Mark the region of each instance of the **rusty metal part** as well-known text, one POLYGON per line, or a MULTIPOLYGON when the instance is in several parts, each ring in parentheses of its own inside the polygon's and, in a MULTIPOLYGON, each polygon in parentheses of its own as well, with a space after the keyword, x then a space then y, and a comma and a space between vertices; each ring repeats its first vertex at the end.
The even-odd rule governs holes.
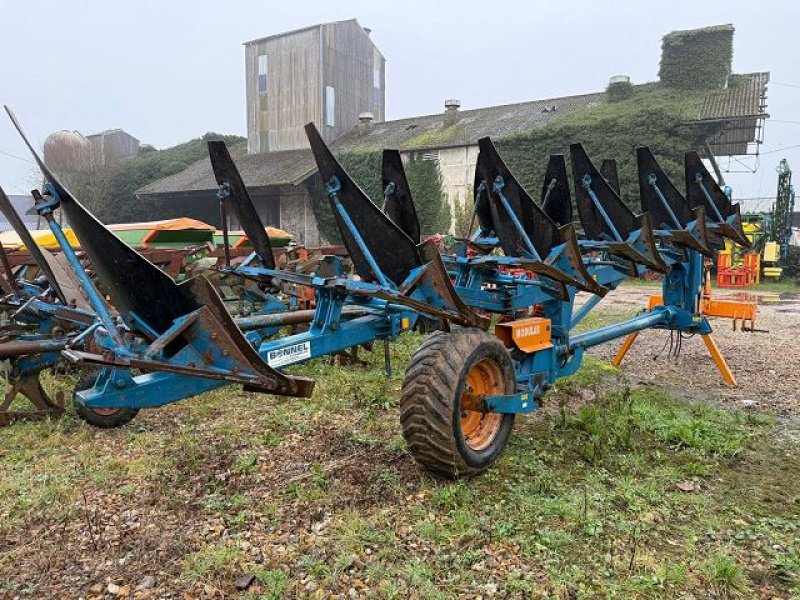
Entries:
POLYGON ((612 254, 625 258, 635 263, 642 264, 654 271, 661 273, 668 273, 671 269, 664 261, 656 246, 651 219, 648 213, 644 213, 638 216, 638 223, 646 253, 640 252, 631 245, 626 242, 608 242, 608 251, 612 254))
POLYGON ((0 342, 0 359, 12 358, 30 354, 36 354, 44 352, 63 350, 67 345, 67 340, 63 338, 58 339, 36 340, 21 340, 17 339, 3 342, 0 342))
POLYGON ((0 406, 0 426, 7 425, 17 420, 28 420, 48 418, 58 418, 64 413, 63 394, 59 393, 55 400, 51 399, 42 387, 38 372, 9 378, 7 384, 3 402, 0 406), (8 410, 14 399, 18 394, 28 398, 36 410, 26 411, 14 411, 8 410))
MULTIPOLYGON (((449 312, 454 312, 456 316, 449 315, 444 318, 462 325, 475 327, 485 330, 489 327, 491 320, 479 314, 465 304, 453 287, 442 258, 433 242, 429 240, 417 246, 421 258, 428 263, 419 282, 430 286, 436 290, 439 296, 444 302, 449 312)), ((423 314, 427 311, 421 310, 423 314)))
MULTIPOLYGON (((271 327, 277 327, 310 323, 314 318, 316 311, 311 309, 301 310, 263 314, 258 314, 247 317, 242 317, 234 319, 238 327, 243 331, 248 331, 271 327)), ((345 307, 341 312, 342 316, 351 317, 364 316, 369 311, 353 307, 345 307)))
POLYGON ((19 294, 20 289, 13 272, 3 245, 0 242, 0 260, 2 263, 3 270, 5 277, 0 279, 0 285, 5 293, 10 293, 19 294))

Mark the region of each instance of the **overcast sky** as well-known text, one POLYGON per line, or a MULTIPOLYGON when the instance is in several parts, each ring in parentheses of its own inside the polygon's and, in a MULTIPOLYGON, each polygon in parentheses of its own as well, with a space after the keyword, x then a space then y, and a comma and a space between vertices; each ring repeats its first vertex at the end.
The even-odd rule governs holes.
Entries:
MULTIPOLYGON (((626 73, 635 84, 657 79, 661 37, 669 31, 726 23, 735 24, 734 72, 771 71, 766 139, 757 173, 727 175, 737 198, 775 195, 775 167, 782 156, 788 158, 800 184, 800 52, 796 51, 800 3, 795 1, 684 0, 530 1, 340 0, 336 1, 148 0, 125 2, 102 0, 0 0, 0 101, 13 107, 35 144, 41 145, 48 133, 65 128, 88 134, 116 126, 161 149, 210 132, 245 134, 244 41, 316 23, 355 17, 367 28, 387 60, 387 119, 440 112, 446 98, 460 98, 464 109, 603 90, 612 74, 626 73)), ((25 193, 34 181, 32 165, 20 141, 4 117, 0 119, 0 183, 9 193, 25 193)))

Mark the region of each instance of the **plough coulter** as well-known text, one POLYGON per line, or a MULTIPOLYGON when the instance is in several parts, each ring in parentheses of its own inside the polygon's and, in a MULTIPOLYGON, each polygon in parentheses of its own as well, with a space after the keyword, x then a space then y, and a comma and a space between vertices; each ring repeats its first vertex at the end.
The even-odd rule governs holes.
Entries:
POLYGON ((121 424, 140 409, 160 406, 231 383, 243 384, 244 390, 299 397, 311 396, 313 381, 285 374, 285 367, 380 340, 387 344, 424 318, 439 329, 422 343, 407 367, 400 404, 400 422, 411 453, 428 470, 450 478, 484 471, 505 448, 516 415, 535 411, 552 383, 577 371, 587 348, 651 328, 703 336, 728 382, 733 378, 710 337, 711 327, 701 308, 705 260, 723 238, 742 239, 739 215, 694 154, 686 155, 686 197, 669 181, 647 148, 638 152, 643 214, 634 214, 620 199, 615 164, 610 160, 598 171, 579 144, 569 148, 581 237, 573 224, 572 199, 565 156, 551 156, 538 203, 523 189, 488 138, 480 140, 475 177, 474 235, 458 243, 456 253, 442 256, 431 243, 419 243, 419 224, 399 153, 386 150, 383 159, 383 211, 364 194, 338 162, 311 123, 305 128, 330 205, 356 274, 346 277, 333 257, 324 276, 277 269, 270 244, 244 184, 223 142, 209 142, 209 154, 226 214, 235 214, 255 250, 245 261, 223 268, 256 284, 267 294, 289 284, 314 290, 315 310, 256 315, 236 321, 226 312, 216 292, 201 275, 178 284, 114 236, 61 185, 26 140, 45 177, 45 190, 34 204, 57 238, 74 277, 80 281, 94 320, 61 351, 64 358, 90 371, 92 380, 75 390, 75 402, 85 410, 128 411, 112 424, 121 424), (641 314, 613 325, 575 334, 575 328, 601 299, 628 277, 640 277, 649 269, 663 274, 662 297, 641 314), (51 211, 62 208, 111 301, 103 299, 68 245, 51 211), (282 337, 271 336, 277 326, 307 322, 307 331, 282 337), (491 333, 492 318, 500 319, 491 333))

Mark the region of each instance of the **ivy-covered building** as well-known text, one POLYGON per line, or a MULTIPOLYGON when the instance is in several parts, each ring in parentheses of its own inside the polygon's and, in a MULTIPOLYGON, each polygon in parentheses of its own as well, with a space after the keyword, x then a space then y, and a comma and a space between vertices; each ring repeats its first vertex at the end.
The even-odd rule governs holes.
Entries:
MULTIPOLYGON (((727 25, 667 34, 663 39, 660 81, 633 86, 625 75, 612 77, 607 89, 592 93, 466 110, 458 100, 446 100, 444 110, 437 114, 382 122, 371 110, 359 114, 358 122, 331 142, 332 148, 358 182, 377 203, 381 201, 379 157, 383 148, 398 148, 407 162, 412 189, 428 230, 442 231, 455 227, 456 217, 470 199, 478 138, 491 136, 522 183, 535 194, 549 153, 566 151, 570 143, 581 140, 593 157, 618 159, 624 198, 632 204, 638 202, 635 173, 635 147, 649 144, 665 168, 681 180, 683 153, 687 148, 696 148, 711 156, 736 156, 756 153, 762 140, 769 73, 731 74, 733 26, 727 25), (432 205, 445 199, 444 213, 432 205)), ((234 149, 239 167, 264 222, 291 232, 301 244, 316 245, 333 239, 335 230, 309 148, 247 154, 243 147, 234 149)), ((216 185, 208 160, 199 161, 184 171, 149 184, 136 192, 138 197, 168 203, 181 199, 206 208, 216 204, 216 185)))

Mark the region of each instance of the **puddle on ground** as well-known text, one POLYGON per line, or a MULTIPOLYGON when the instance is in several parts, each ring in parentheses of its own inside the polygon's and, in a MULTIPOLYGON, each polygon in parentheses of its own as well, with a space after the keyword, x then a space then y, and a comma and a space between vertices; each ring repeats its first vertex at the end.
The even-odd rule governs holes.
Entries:
POLYGON ((776 312, 783 313, 800 314, 800 292, 764 293, 740 292, 721 296, 720 299, 726 298, 744 302, 755 302, 760 305, 766 305, 775 307, 776 312))
POLYGON ((759 304, 775 306, 776 312, 787 313, 800 314, 800 294, 796 292, 785 292, 780 294, 775 293, 759 295, 756 299, 759 304))

